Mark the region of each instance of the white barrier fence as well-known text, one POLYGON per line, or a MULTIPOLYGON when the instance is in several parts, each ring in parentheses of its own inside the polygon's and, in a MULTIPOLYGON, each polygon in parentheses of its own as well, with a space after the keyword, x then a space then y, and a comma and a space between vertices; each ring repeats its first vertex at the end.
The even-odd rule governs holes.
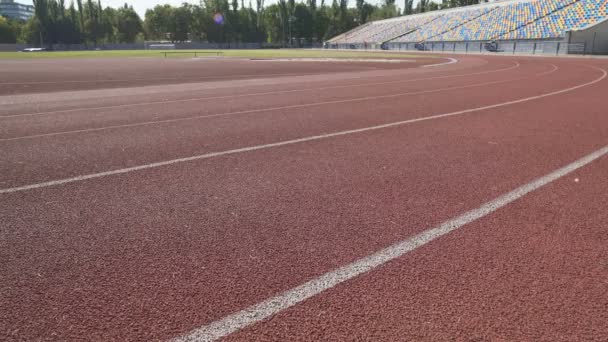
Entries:
MULTIPOLYGON (((54 44, 51 50, 60 51, 101 50, 141 50, 146 49, 167 50, 171 50, 175 49, 180 50, 196 49, 200 50, 211 49, 262 49, 288 47, 283 46, 279 43, 238 42, 222 43, 194 42, 175 43, 167 42, 143 42, 145 43, 121 44, 100 44, 96 46, 92 45, 76 44, 70 45, 54 44)), ((39 47, 39 46, 23 44, 0 44, 0 52, 5 52, 20 51, 26 48, 39 47)), ((323 48, 321 43, 300 43, 299 48, 323 48)))
POLYGON ((486 53, 509 54, 551 55, 580 54, 592 53, 586 43, 569 43, 561 41, 499 41, 492 45, 485 42, 437 42, 415 43, 386 43, 382 45, 378 44, 338 44, 325 46, 328 48, 335 49, 351 49, 374 50, 382 49, 387 50, 412 51, 447 52, 458 53, 486 53))

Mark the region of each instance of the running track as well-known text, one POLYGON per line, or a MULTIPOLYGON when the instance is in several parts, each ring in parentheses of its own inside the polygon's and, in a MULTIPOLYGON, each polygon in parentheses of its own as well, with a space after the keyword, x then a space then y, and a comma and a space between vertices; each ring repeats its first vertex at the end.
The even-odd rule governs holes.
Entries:
POLYGON ((193 72, 185 84, 161 74, 146 78, 127 73, 119 80, 96 82, 37 79, 23 68, 15 70, 0 88, 0 155, 0 341, 124 341, 283 340, 604 340, 608 334, 608 169, 607 62, 602 60, 475 56, 456 56, 458 63, 426 67, 421 64, 380 66, 362 64, 321 66, 303 63, 238 61, 212 61, 193 72))

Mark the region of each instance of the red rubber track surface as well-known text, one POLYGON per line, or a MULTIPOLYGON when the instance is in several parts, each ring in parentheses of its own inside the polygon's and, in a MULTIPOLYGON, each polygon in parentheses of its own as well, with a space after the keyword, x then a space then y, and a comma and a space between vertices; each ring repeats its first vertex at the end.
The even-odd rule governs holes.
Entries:
MULTIPOLYGON (((434 120, 194 161, 38 189, 0 194, 0 340, 83 340, 164 340, 180 336, 443 222, 605 146, 608 142, 608 118, 605 113, 606 80, 562 94, 434 120)), ((158 86, 148 81, 92 91, 54 92, 58 88, 37 88, 28 94, 0 97, 0 181, 4 189, 208 153, 259 145, 493 105, 570 88, 600 78, 608 63, 599 60, 478 56, 459 57, 459 63, 426 68, 409 65, 371 70, 358 65, 295 64, 294 71, 302 76, 254 77, 247 82, 231 79, 158 86)), ((607 335, 608 277, 607 221, 608 163, 605 157, 485 217, 366 274, 346 282, 274 316, 228 336, 228 340, 422 340, 469 339, 546 340, 601 339, 607 335)), ((213 61, 213 76, 231 64, 213 61)), ((21 69, 24 81, 38 80, 21 69)))
POLYGON ((204 81, 241 80, 264 77, 291 76, 314 74, 322 74, 351 71, 386 69, 400 69, 435 63, 438 61, 428 58, 418 60, 414 63, 354 62, 350 63, 334 62, 315 63, 309 62, 257 61, 244 59, 196 59, 129 58, 119 59, 52 60, 3 60, 0 70, 3 76, 0 82, 0 94, 16 94, 91 89, 117 88, 204 81))
POLYGON ((470 225, 464 230, 448 236, 351 283, 337 287, 283 313, 266 322, 232 335, 228 341, 275 340, 474 340, 549 341, 602 340, 606 338, 608 258, 606 227, 608 223, 608 200, 606 176, 608 161, 603 160, 583 171, 577 172, 491 216, 470 225))

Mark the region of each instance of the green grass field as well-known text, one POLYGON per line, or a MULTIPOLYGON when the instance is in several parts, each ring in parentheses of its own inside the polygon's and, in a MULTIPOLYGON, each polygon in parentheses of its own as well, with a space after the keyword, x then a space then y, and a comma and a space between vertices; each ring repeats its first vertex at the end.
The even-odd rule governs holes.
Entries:
MULTIPOLYGON (((292 49, 275 49, 241 50, 232 49, 228 50, 166 50, 171 53, 168 58, 181 58, 194 57, 190 52, 199 51, 206 51, 211 52, 222 51, 224 57, 261 58, 397 58, 401 59, 422 58, 431 58, 434 56, 424 55, 415 55, 400 53, 352 51, 346 50, 342 51, 328 50, 292 49), (185 52, 178 54, 174 52, 185 52)), ((69 51, 47 52, 0 52, 0 59, 16 59, 23 60, 27 59, 70 58, 115 58, 138 57, 153 57, 164 58, 163 54, 164 50, 101 50, 99 51, 69 51)))

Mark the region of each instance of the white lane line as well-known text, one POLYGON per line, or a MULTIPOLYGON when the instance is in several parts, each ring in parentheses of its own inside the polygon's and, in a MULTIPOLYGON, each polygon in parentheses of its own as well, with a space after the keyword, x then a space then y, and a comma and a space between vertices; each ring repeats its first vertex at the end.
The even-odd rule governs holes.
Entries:
POLYGON ((326 101, 284 106, 230 112, 184 117, 172 119, 146 121, 129 124, 117 125, 68 131, 63 131, 30 135, 8 138, 0 138, 0 142, 5 142, 47 137, 84 133, 96 132, 117 129, 145 126, 179 122, 184 121, 210 119, 213 118, 256 113, 298 108, 303 108, 327 105, 366 101, 398 97, 429 94, 452 90, 459 90, 491 85, 508 83, 541 76, 557 71, 557 66, 555 69, 528 77, 519 78, 480 83, 463 86, 448 87, 414 92, 408 92, 393 94, 363 97, 353 98, 341 100, 326 101))
POLYGON ((549 70, 545 72, 544 72, 534 75, 534 77, 537 77, 547 75, 555 72, 559 69, 557 65, 553 64, 549 64, 552 68, 549 70))
POLYGON ((447 62, 438 64, 424 65, 421 67, 435 67, 440 66, 453 64, 458 62, 458 60, 454 58, 446 58, 450 61, 447 62))
MULTIPOLYGON (((0 82, 0 86, 11 85, 54 84, 77 83, 102 83, 121 82, 144 81, 173 80, 187 80, 189 81, 194 80, 221 79, 237 77, 242 77, 261 76, 258 74, 246 74, 244 75, 220 75, 216 76, 196 77, 180 77, 152 78, 117 79, 115 80, 107 79, 103 80, 75 80, 53 81, 45 81, 23 82, 0 82)), ((302 74, 285 73, 281 74, 268 74, 264 76, 296 76, 302 74)))
POLYGON ((127 104, 104 106, 78 108, 62 110, 30 113, 7 115, 0 115, 0 119, 31 116, 36 116, 67 113, 83 111, 106 109, 125 108, 150 105, 167 104, 192 102, 233 98, 257 96, 275 95, 302 92, 337 89, 375 86, 380 85, 410 83, 417 81, 421 81, 442 79, 460 77, 471 76, 494 73, 516 69, 522 65, 516 61, 514 65, 504 68, 474 73, 450 75, 422 78, 402 80, 364 83, 312 88, 305 88, 299 89, 264 92, 250 93, 233 95, 213 96, 172 100, 144 102, 127 104))
POLYGON ((358 102, 398 97, 428 94, 446 91, 473 88, 491 85, 502 84, 521 80, 526 78, 518 78, 516 79, 511 79, 473 84, 465 86, 448 87, 414 92, 408 92, 393 94, 363 97, 353 98, 341 100, 326 101, 284 106, 257 109, 229 112, 194 116, 171 119, 146 121, 129 124, 117 125, 94 128, 66 131, 30 135, 8 138, 0 138, 0 142, 14 141, 46 137, 95 132, 118 129, 145 126, 186 121, 248 114, 298 108, 303 108, 335 104, 358 102))
POLYGON ((141 165, 133 167, 119 169, 44 182, 10 188, 0 189, 0 194, 12 193, 55 186, 93 179, 122 174, 176 164, 186 162, 254 151, 318 140, 366 132, 405 125, 413 123, 432 120, 475 112, 522 103, 569 92, 597 83, 605 79, 608 74, 603 68, 590 67, 602 71, 602 76, 594 80, 579 85, 548 93, 486 106, 473 108, 459 111, 407 120, 362 128, 318 135, 266 144, 246 147, 224 151, 207 153, 194 156, 141 165))
POLYGON ((192 342, 213 341, 231 334, 276 314, 338 285, 381 266, 464 226, 496 211, 532 192, 608 154, 608 145, 574 162, 519 187, 459 216, 446 221, 439 225, 375 253, 322 275, 301 285, 291 289, 271 298, 192 331, 186 335, 173 339, 172 342, 192 342))
MULTIPOLYGON (((188 92, 202 92, 201 97, 207 90, 233 88, 245 88, 257 85, 287 85, 295 83, 315 83, 324 81, 328 74, 311 74, 291 77, 253 78, 234 80, 219 80, 215 82, 199 82, 156 85, 147 85, 139 87, 127 87, 131 96, 173 94, 188 92)), ((63 91, 48 93, 38 93, 11 95, 0 95, 0 105, 27 105, 33 102, 40 103, 55 102, 57 97, 69 102, 74 98, 84 96, 84 99, 97 100, 103 98, 123 95, 125 88, 108 88, 102 89, 71 91, 63 91)), ((387 70, 375 70, 360 72, 343 72, 329 74, 331 80, 337 81, 341 80, 348 81, 383 79, 394 76, 413 77, 417 75, 427 75, 436 74, 447 75, 446 70, 441 68, 432 69, 410 68, 411 69, 387 70)), ((459 67, 452 68, 448 71, 475 71, 490 63, 483 58, 480 63, 472 65, 469 63, 459 67)), ((160 101, 157 99, 149 101, 160 101)))

